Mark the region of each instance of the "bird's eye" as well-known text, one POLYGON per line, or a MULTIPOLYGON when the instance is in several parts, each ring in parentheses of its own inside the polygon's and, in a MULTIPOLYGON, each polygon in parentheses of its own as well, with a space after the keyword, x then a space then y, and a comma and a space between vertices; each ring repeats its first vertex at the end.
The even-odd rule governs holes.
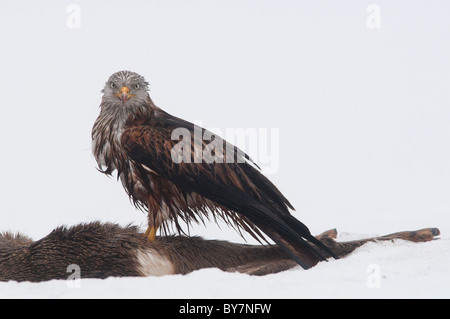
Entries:
POLYGON ((113 90, 114 89, 116 88, 116 84, 112 82, 111 81, 110 86, 113 90))
POLYGON ((139 84, 135 84, 134 88, 137 90, 141 87, 140 86, 139 84))

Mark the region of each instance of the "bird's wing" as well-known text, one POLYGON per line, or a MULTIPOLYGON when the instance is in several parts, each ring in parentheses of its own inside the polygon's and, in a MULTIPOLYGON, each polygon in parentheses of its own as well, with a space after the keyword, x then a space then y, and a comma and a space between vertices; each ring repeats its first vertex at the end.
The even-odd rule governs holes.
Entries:
POLYGON ((193 124, 162 112, 145 123, 128 124, 122 135, 122 144, 130 157, 136 162, 149 168, 153 171, 169 180, 187 193, 196 193, 244 217, 255 225, 288 253, 304 268, 310 268, 325 258, 321 252, 309 243, 313 243, 331 256, 335 256, 329 249, 313 237, 306 226, 292 216, 289 212, 288 207, 292 207, 287 200, 275 186, 255 168, 247 162, 212 162, 203 158, 199 163, 198 156, 198 151, 195 147, 195 128, 193 124), (190 133, 189 138, 184 137, 180 142, 178 133, 190 133))

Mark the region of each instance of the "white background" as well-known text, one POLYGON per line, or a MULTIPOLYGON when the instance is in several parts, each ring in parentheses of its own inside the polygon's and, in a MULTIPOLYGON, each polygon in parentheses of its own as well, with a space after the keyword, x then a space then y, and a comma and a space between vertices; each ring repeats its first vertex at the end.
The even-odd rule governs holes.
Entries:
MULTIPOLYGON (((131 205, 121 185, 97 172, 91 149, 90 131, 98 113, 103 85, 112 73, 124 69, 140 72, 151 84, 151 95, 156 104, 170 113, 191 121, 202 121, 204 126, 222 128, 278 128, 280 132, 280 169, 269 176, 297 209, 295 215, 317 233, 329 228, 362 233, 381 233, 432 226, 440 227, 444 234, 449 231, 450 195, 450 26, 448 1, 376 1, 381 9, 381 29, 371 29, 366 26, 368 1, 210 1, 137 1, 2 1, 0 8, 0 90, 0 168, 0 229, 22 231, 37 239, 60 225, 98 220, 145 226, 146 217, 131 205), (73 3, 81 7, 81 28, 68 28, 68 5, 73 3)), ((191 234, 240 241, 233 231, 209 225, 191 228, 191 234)))

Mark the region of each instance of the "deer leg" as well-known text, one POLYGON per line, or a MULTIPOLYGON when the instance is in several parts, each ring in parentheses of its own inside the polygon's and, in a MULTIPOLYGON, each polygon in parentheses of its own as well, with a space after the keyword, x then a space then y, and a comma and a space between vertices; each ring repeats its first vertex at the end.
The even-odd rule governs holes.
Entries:
MULTIPOLYGON (((358 248, 369 242, 386 241, 391 241, 395 239, 400 239, 413 242, 425 242, 430 241, 435 239, 435 237, 440 235, 439 229, 435 228, 428 228, 415 231, 409 231, 399 232, 387 235, 346 242, 336 242, 333 237, 327 236, 328 231, 323 233, 317 237, 320 240, 326 245, 339 257, 343 257, 349 254, 358 248)), ((330 233, 333 234, 333 229, 330 233)))
POLYGON ((232 272, 237 272, 250 275, 257 276, 262 276, 270 274, 273 274, 288 270, 297 266, 299 264, 295 260, 291 259, 274 259, 276 260, 262 262, 260 261, 252 262, 232 268, 227 269, 227 271, 232 272))
MULTIPOLYGON (((365 239, 343 242, 337 242, 337 229, 332 229, 324 232, 315 237, 327 246, 340 258, 344 257, 365 244, 369 242, 388 241, 399 239, 415 242, 426 242, 435 239, 435 237, 440 235, 440 231, 436 228, 427 228, 422 230, 412 231, 405 231, 377 237, 365 238, 365 239)), ((279 248, 275 247, 260 246, 261 251, 265 251, 270 255, 274 256, 271 258, 266 256, 262 259, 255 258, 255 260, 233 267, 227 268, 226 271, 233 272, 238 272, 250 275, 260 276, 277 273, 288 270, 297 266, 297 262, 282 253, 279 248)))
POLYGON ((392 240, 397 239, 402 239, 407 241, 418 242, 425 242, 430 241, 435 239, 435 237, 440 235, 439 229, 435 228, 428 228, 415 231, 409 231, 399 232, 375 238, 375 240, 380 241, 392 240))
POLYGON ((322 241, 323 240, 327 238, 337 239, 337 231, 336 229, 332 229, 327 231, 326 231, 317 236, 315 236, 317 239, 322 241))
MULTIPOLYGON (((227 269, 227 271, 232 272, 237 272, 257 276, 262 276, 276 273, 288 270, 297 266, 297 262, 287 256, 286 257, 274 256, 275 257, 271 260, 254 261, 239 266, 227 269)), ((337 229, 332 229, 319 234, 316 238, 325 243, 329 243, 328 247, 329 246, 333 246, 334 241, 337 237, 337 229)))

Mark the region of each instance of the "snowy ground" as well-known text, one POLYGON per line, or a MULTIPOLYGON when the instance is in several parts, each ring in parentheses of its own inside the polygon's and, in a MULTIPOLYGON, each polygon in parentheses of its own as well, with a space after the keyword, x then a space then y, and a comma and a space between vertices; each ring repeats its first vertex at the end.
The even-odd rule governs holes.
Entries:
MULTIPOLYGON (((140 73, 151 83, 151 97, 159 107, 178 117, 222 130, 242 128, 260 132, 279 132, 279 140, 258 135, 258 149, 254 152, 244 141, 236 144, 250 154, 297 209, 296 216, 316 234, 330 228, 361 235, 383 234, 427 227, 440 227, 443 240, 418 245, 402 242, 366 246, 345 259, 322 264, 307 272, 298 269, 261 279, 207 269, 184 277, 93 280, 82 281, 82 289, 68 289, 65 282, 34 284, 0 283, 0 297, 259 297, 450 297, 450 89, 450 36, 450 1, 400 0, 376 0, 376 7, 360 0, 338 1, 185 0, 47 1, 2 1, 0 8, 0 35, 3 44, 0 53, 0 86, 4 92, 0 104, 0 164, 2 171, 0 182, 0 230, 20 231, 38 240, 58 226, 98 220, 126 225, 130 223, 145 226, 146 216, 135 211, 119 183, 97 172, 91 149, 91 128, 98 114, 103 84, 112 73, 126 68, 140 73), (378 265, 381 273, 381 288, 367 288, 369 265, 378 265)), ((241 239, 233 232, 208 225, 206 230, 194 226, 190 234, 237 242, 241 239)), ((342 234, 342 240, 353 236, 342 234)))
MULTIPOLYGON (((278 274, 261 277, 252 277, 247 275, 226 273, 216 269, 201 270, 185 276, 174 276, 143 278, 111 278, 104 280, 96 280, 88 279, 82 280, 79 288, 69 288, 66 281, 55 281, 40 283, 0 283, 0 298, 185 298, 189 299, 204 298, 237 298, 241 299, 258 298, 432 298, 450 298, 450 238, 444 238, 432 242, 417 244, 399 240, 394 242, 372 243, 365 245, 344 259, 322 263, 308 271, 297 268, 278 274)), ((343 234, 340 239, 353 239, 360 236, 343 234)))

